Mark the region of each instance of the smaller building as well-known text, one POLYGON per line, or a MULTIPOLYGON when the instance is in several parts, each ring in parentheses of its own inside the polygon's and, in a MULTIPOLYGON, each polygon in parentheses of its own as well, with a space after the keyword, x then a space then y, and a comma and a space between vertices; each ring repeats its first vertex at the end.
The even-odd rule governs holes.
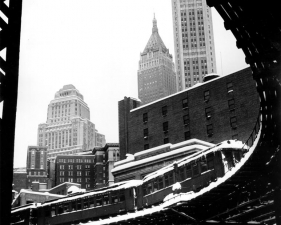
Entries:
POLYGON ((88 190, 91 190, 95 188, 95 170, 94 172, 95 156, 93 155, 59 155, 56 157, 55 164, 55 185, 58 185, 63 183, 66 182, 76 183, 81 184, 81 188, 88 190))
POLYGON ((27 162, 26 166, 27 178, 27 188, 31 189, 31 185, 34 181, 42 183, 47 183, 47 147, 37 146, 28 146, 27 153, 27 162))
POLYGON ((114 176, 116 182, 128 180, 139 180, 146 176, 146 175, 164 167, 187 156, 214 146, 214 144, 196 139, 192 139, 175 144, 169 143, 159 146, 143 151, 133 154, 126 154, 127 158, 118 162, 114 163, 114 169, 111 170, 111 172, 114 176))
POLYGON ((103 147, 97 147, 93 149, 93 154, 95 157, 94 169, 95 171, 95 188, 99 188, 112 185, 114 182, 114 178, 111 172, 114 166, 114 162, 116 162, 120 160, 119 144, 117 143, 108 143, 103 147))
POLYGON ((21 189, 26 189, 27 187, 27 175, 26 168, 24 167, 20 167, 22 168, 14 168, 13 173, 13 190, 17 192, 20 192, 21 189))

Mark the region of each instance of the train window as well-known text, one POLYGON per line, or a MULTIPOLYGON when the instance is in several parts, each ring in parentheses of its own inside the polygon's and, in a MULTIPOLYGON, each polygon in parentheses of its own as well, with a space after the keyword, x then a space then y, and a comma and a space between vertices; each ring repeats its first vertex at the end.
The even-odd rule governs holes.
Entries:
POLYGON ((214 168, 214 156, 212 155, 213 156, 210 155, 208 156, 207 157, 207 162, 208 168, 209 170, 214 168))
POLYGON ((203 159, 200 163, 201 171, 201 173, 207 171, 208 169, 207 162, 206 158, 204 161, 203 159))
POLYGON ((72 202, 71 204, 71 208, 72 210, 70 211, 75 211, 76 209, 76 202, 72 202))
POLYGON ((52 217, 56 215, 56 208, 57 207, 53 206, 51 208, 51 215, 52 217))
POLYGON ((77 203, 77 210, 81 210, 82 208, 81 200, 78 200, 77 203))
POLYGON ((174 182, 173 181, 173 173, 171 171, 169 174, 169 182, 171 186, 174 182))
POLYGON ((225 157, 224 161, 228 163, 227 164, 229 171, 233 166, 234 168, 234 165, 232 153, 231 151, 224 151, 223 153, 225 157))
POLYGON ((112 203, 117 203, 118 201, 118 197, 117 193, 112 193, 111 198, 112 199, 112 203))
POLYGON ((94 207, 94 197, 93 197, 89 199, 89 201, 90 207, 94 207))
POLYGON ((84 199, 83 202, 84 209, 87 208, 89 208, 89 203, 88 199, 84 199))
POLYGON ((45 217, 50 217, 51 215, 50 207, 46 207, 45 210, 44 215, 45 213, 45 217))
POLYGON ((152 192, 152 183, 148 183, 147 186, 147 194, 153 193, 152 192))
POLYGON ((161 177, 159 178, 158 179, 158 185, 159 189, 163 189, 164 184, 163 183, 163 178, 161 177))
POLYGON ((64 213, 63 206, 61 203, 59 206, 58 204, 58 214, 60 214, 64 213))
POLYGON ((191 166, 190 164, 186 166, 186 179, 191 178, 192 177, 191 166))
POLYGON ((119 194, 119 200, 120 202, 125 201, 125 196, 124 191, 121 191, 119 194))
POLYGON ((96 199, 96 206, 98 206, 102 205, 102 196, 97 196, 96 199))
POLYGON ((69 212, 69 203, 65 203, 64 206, 64 212, 69 212))
POLYGON ((169 185, 169 177, 167 173, 164 177, 165 179, 165 187, 168 187, 169 185))
POLYGON ((143 186, 143 195, 147 195, 147 185, 145 183, 143 186))
POLYGON ((103 205, 105 205, 109 204, 109 196, 108 195, 104 195, 103 198, 103 205))
POLYGON ((179 170, 180 180, 183 181, 185 179, 184 168, 185 167, 181 167, 179 170))
POLYGON ((192 166, 193 176, 195 176, 199 174, 199 171, 198 164, 193 164, 192 166))
POLYGON ((156 178, 153 183, 153 192, 157 191, 158 189, 158 181, 156 178))

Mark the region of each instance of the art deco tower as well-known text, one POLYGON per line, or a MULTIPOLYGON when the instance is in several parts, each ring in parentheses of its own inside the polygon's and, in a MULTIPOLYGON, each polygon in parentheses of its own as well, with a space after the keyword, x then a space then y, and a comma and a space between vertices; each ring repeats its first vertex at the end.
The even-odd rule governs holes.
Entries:
POLYGON ((174 39, 175 59, 177 78, 177 84, 178 92, 192 86, 197 83, 202 81, 204 76, 209 73, 216 73, 216 62, 214 44, 212 20, 211 10, 207 5, 205 0, 172 0, 172 5, 173 21, 174 39))
POLYGON ((152 33, 146 46, 144 50, 140 55, 138 75, 138 98, 142 101, 142 105, 154 101, 172 94, 176 92, 176 79, 173 60, 172 56, 169 51, 164 44, 158 32, 157 23, 156 19, 154 17, 153 24, 152 33))
POLYGON ((47 146, 48 158, 53 158, 57 155, 67 155, 94 148, 96 146, 103 146, 105 143, 105 139, 104 135, 99 134, 95 128, 95 124, 90 121, 90 109, 84 101, 83 96, 73 85, 66 85, 55 94, 55 98, 50 103, 48 107, 47 118, 47 123, 39 124, 38 129, 38 139, 37 137, 38 146, 47 146))

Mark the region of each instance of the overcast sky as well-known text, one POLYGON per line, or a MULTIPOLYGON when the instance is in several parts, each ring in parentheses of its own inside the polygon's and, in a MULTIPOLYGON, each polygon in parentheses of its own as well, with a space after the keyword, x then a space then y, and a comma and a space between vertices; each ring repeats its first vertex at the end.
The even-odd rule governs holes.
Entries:
MULTIPOLYGON (((159 33, 166 46, 174 57, 174 50, 171 0, 109 0, 105 1, 91 0, 23 0, 21 36, 19 81, 14 160, 14 167, 24 167, 26 163, 26 153, 28 145, 37 145, 37 130, 38 124, 46 122, 48 105, 57 91, 67 84, 73 84, 83 96, 90 109, 91 119, 100 133, 105 134, 107 142, 118 142, 118 101, 125 97, 137 97, 137 72, 140 53, 145 47, 152 32, 152 21, 154 12, 156 17, 159 33)), ((246 67, 243 51, 236 48, 235 40, 231 32, 224 29, 223 21, 216 11, 212 9, 217 66, 217 72, 222 75, 229 74, 246 67)))

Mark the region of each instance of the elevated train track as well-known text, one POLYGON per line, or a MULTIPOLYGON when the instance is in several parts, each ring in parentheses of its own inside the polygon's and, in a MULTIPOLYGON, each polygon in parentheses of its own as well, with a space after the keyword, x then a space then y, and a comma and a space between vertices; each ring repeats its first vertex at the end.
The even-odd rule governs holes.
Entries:
POLYGON ((123 216, 114 221, 109 219, 88 224, 204 224, 215 224, 219 223, 228 224, 281 224, 281 156, 280 151, 281 101, 280 97, 281 83, 281 66, 280 62, 281 52, 281 33, 280 2, 271 0, 267 1, 239 0, 207 0, 208 5, 215 8, 223 18, 226 29, 231 31, 237 40, 237 47, 242 49, 245 54, 246 63, 250 65, 260 98, 260 114, 252 133, 245 144, 255 149, 244 165, 231 177, 216 187, 188 201, 178 201, 177 203, 160 208, 145 209, 143 213, 137 212, 123 216))

